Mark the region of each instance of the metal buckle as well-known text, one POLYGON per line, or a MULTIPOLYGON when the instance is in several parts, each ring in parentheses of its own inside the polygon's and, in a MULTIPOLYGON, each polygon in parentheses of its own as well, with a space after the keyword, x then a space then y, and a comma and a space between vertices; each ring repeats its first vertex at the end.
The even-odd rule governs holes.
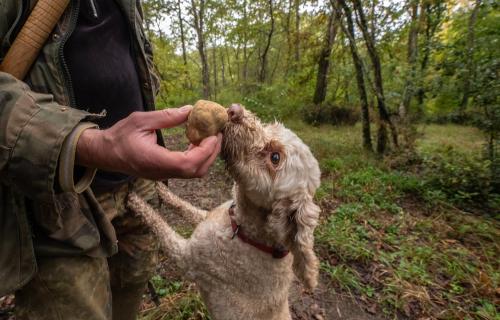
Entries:
POLYGON ((272 257, 276 259, 283 258, 286 252, 286 250, 283 246, 279 246, 277 247, 273 247, 272 256, 272 257))
POLYGON ((240 227, 241 226, 237 225, 236 229, 235 229, 231 238, 232 239, 234 239, 238 233, 240 228, 240 227))

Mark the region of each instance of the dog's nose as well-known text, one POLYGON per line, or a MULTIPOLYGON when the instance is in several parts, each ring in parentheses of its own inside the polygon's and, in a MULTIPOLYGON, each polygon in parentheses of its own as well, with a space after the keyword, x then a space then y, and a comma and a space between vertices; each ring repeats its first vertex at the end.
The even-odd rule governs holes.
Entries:
POLYGON ((230 121, 235 123, 240 122, 243 116, 243 107, 239 104, 234 103, 229 107, 227 111, 229 118, 230 121))

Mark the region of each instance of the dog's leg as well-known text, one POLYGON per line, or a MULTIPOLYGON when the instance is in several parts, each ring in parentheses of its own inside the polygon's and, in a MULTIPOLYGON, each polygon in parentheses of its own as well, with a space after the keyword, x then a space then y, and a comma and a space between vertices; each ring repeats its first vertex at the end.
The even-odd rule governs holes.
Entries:
POLYGON ((189 220, 190 223, 197 224, 204 220, 207 215, 207 211, 200 209, 196 207, 184 200, 183 200, 176 195, 171 192, 163 183, 159 182, 157 185, 157 190, 160 197, 164 203, 172 206, 177 209, 181 212, 182 216, 189 220))
POLYGON ((141 215, 149 226, 151 227, 154 233, 158 236, 166 254, 175 261, 180 270, 186 271, 188 264, 186 260, 189 240, 185 239, 173 230, 161 217, 158 212, 135 193, 129 193, 127 205, 131 209, 136 213, 141 215))

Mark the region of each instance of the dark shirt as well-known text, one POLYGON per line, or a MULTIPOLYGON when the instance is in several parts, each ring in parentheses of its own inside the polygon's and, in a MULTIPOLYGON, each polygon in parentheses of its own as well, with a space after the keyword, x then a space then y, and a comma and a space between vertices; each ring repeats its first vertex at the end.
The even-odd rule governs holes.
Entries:
MULTIPOLYGON (((101 129, 108 128, 134 111, 143 111, 144 107, 138 74, 132 49, 130 30, 126 18, 115 1, 111 0, 80 0, 80 8, 76 27, 64 47, 64 54, 70 75, 77 108, 89 111, 93 113, 99 113, 103 110, 107 110, 107 116, 102 119, 95 121, 101 129)), ((94 180, 92 187, 97 190, 107 191, 130 180, 129 176, 112 172, 98 171, 94 180)))

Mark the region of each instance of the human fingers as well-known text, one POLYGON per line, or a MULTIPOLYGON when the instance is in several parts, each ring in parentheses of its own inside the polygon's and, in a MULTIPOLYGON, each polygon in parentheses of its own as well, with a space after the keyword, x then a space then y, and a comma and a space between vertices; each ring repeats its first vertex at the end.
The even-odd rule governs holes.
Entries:
POLYGON ((217 138, 215 136, 204 139, 199 146, 195 146, 191 149, 183 152, 171 152, 159 146, 155 146, 149 154, 150 160, 154 163, 159 175, 166 177, 177 177, 192 178, 200 176, 198 172, 199 169, 212 155, 217 146, 218 142, 217 138))
POLYGON ((193 159, 193 164, 196 169, 195 176, 200 177, 204 175, 208 169, 209 165, 214 161, 220 150, 220 139, 216 136, 210 136, 201 141, 199 146, 194 145, 189 149, 185 152, 189 158, 193 159))
POLYGON ((153 130, 167 128, 171 128, 179 125, 187 121, 187 119, 193 107, 191 105, 187 105, 180 108, 172 108, 155 111, 143 112, 136 112, 131 115, 136 123, 138 125, 144 129, 149 130, 153 130))
POLYGON ((217 143, 213 153, 210 156, 202 165, 198 170, 197 175, 204 176, 208 171, 210 167, 215 161, 221 150, 222 139, 222 135, 220 132, 217 136, 217 143))

